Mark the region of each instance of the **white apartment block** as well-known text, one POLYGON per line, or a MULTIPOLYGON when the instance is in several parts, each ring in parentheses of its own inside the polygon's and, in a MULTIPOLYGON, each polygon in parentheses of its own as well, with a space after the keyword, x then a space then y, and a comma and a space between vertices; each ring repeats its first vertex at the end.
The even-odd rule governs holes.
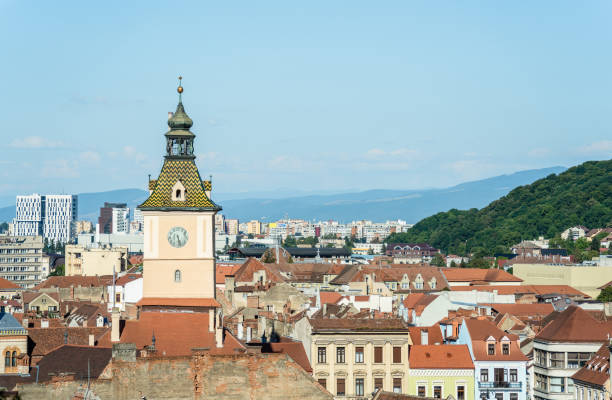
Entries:
POLYGON ((75 237, 76 223, 78 212, 78 197, 75 195, 44 195, 35 194, 26 196, 17 196, 16 201, 16 216, 13 222, 13 236, 34 236, 41 235, 46 239, 64 243, 68 242, 75 237))
POLYGON ((129 233, 129 222, 130 224, 129 218, 130 208, 112 208, 112 233, 129 233))
POLYGON ((0 277, 1 277, 17 284, 24 288, 32 288, 48 277, 49 271, 49 257, 43 254, 43 240, 42 236, 6 236, 0 238, 0 277))

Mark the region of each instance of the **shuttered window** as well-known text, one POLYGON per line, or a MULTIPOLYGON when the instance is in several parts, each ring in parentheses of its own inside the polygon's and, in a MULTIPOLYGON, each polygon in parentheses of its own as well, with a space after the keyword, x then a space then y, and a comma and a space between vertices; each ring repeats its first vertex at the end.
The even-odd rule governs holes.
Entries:
POLYGON ((337 395, 345 395, 345 380, 344 378, 341 378, 337 379, 337 395))
POLYGON ((393 363, 401 363, 401 347, 397 346, 395 347, 393 347, 393 363))
POLYGON ((382 363, 383 361, 383 348, 381 347, 374 347, 374 363, 382 363))

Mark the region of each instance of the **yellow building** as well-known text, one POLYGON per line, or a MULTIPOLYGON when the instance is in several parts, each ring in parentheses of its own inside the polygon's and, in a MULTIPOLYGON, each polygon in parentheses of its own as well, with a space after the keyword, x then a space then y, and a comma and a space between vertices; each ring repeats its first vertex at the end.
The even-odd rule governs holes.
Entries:
POLYGON ((247 223, 247 234, 250 234, 257 235, 261 234, 261 222, 256 220, 252 220, 247 223))
POLYGON ((594 298, 598 296, 600 292, 599 288, 612 280, 612 268, 599 266, 595 267, 577 266, 562 266, 539 264, 513 264, 513 274, 523 280, 523 284, 530 285, 568 285, 594 298))
POLYGON ((438 398, 446 398, 450 395, 457 400, 474 400, 474 365, 467 345, 416 345, 411 347, 409 360, 410 368, 410 373, 407 380, 407 389, 409 394, 421 397, 438 398))
POLYGON ((337 399, 354 398, 368 395, 378 389, 408 394, 408 378, 409 370, 408 363, 409 347, 412 343, 408 329, 400 319, 312 319, 304 318, 296 323, 296 331, 303 343, 313 370, 313 377, 337 399))
POLYGON ((128 247, 97 248, 87 249, 82 246, 76 245, 65 245, 65 275, 68 276, 80 275, 85 276, 92 276, 113 275, 114 272, 118 273, 126 270, 128 247))

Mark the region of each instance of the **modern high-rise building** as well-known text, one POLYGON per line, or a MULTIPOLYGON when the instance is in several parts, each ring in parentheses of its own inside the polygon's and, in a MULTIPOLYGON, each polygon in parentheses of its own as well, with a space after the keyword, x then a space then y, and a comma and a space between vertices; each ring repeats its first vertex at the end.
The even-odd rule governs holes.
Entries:
POLYGON ((0 238, 0 277, 6 279, 19 285, 24 288, 31 288, 39 284, 42 280, 46 279, 49 273, 49 257, 43 253, 43 240, 42 236, 26 236, 12 237, 6 236, 0 238))
POLYGON ((129 233, 129 213, 130 209, 128 208, 126 203, 111 203, 105 202, 103 207, 100 208, 100 214, 98 220, 98 233, 110 234, 113 233, 129 233))
POLYGON ((41 235, 47 240, 64 243, 71 241, 75 237, 76 229, 76 222, 78 215, 78 195, 44 195, 34 194, 26 196, 17 196, 16 201, 16 216, 13 222, 13 236, 36 236, 41 235))

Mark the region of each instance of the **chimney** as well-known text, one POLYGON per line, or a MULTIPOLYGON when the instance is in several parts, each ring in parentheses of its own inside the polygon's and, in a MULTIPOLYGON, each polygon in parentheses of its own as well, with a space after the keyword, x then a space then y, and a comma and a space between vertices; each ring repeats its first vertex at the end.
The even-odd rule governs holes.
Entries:
POLYGON ((216 347, 218 348, 222 348, 223 346, 223 324, 221 318, 222 318, 221 313, 219 310, 217 316, 217 321, 215 329, 215 337, 216 347))
POLYGON ((246 339, 247 343, 250 343, 252 339, 252 329, 251 327, 247 327, 246 332, 247 330, 247 334, 246 339))
POLYGON ((421 330, 421 345, 428 345, 428 332, 426 329, 422 329, 424 330, 421 330))
MULTIPOLYGON (((41 319, 41 328, 48 328, 49 326, 49 320, 47 319, 41 319)), ((24 320, 27 325, 27 319, 24 319, 24 320)))
POLYGON ((89 334, 89 346, 93 347, 95 344, 94 334, 89 334))
POLYGON ((323 317, 325 317, 327 313, 327 303, 324 303, 323 306, 323 317))
POLYGON ((237 332, 238 338, 239 340, 243 340, 243 325, 240 321, 237 325, 237 332))
POLYGON ((215 326, 214 324, 215 320, 215 308, 211 308, 209 311, 208 320, 209 318, 209 332, 214 332, 215 326))
POLYGON ((22 320, 22 326, 27 329, 29 325, 29 321, 27 317, 26 319, 25 316, 22 320))
POLYGON ((111 319, 111 342, 115 343, 120 341, 120 313, 118 308, 114 307, 112 310, 111 319))

